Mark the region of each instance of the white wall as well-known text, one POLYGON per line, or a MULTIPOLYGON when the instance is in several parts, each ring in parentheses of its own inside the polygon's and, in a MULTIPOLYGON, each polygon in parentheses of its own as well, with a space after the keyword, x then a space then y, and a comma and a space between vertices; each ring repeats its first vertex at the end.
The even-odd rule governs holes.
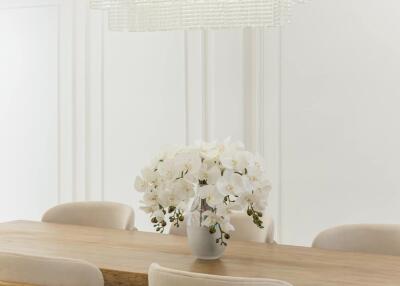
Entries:
POLYGON ((210 101, 208 117, 209 127, 208 139, 212 140, 217 139, 221 140, 230 136, 236 139, 244 141, 245 124, 244 115, 244 97, 243 64, 244 47, 243 44, 243 33, 236 30, 230 31, 214 31, 208 32, 208 57, 209 95, 210 101))
MULTIPOLYGON (((228 136, 245 142, 249 124, 245 119, 247 89, 249 84, 245 80, 246 48, 243 44, 244 33, 240 31, 211 32, 206 34, 201 32, 139 33, 122 33, 108 32, 106 15, 98 11, 89 10, 87 1, 69 1, 21 0, 17 2, 2 0, 7 6, 18 4, 17 10, 21 17, 15 18, 12 10, 5 10, 5 22, 13 17, 13 25, 2 25, 8 34, 15 34, 25 40, 24 47, 32 49, 33 43, 24 38, 27 32, 41 45, 27 54, 26 68, 39 70, 38 75, 49 81, 55 90, 36 91, 35 106, 41 107, 41 115, 33 119, 38 121, 48 117, 47 123, 52 129, 45 128, 32 134, 38 140, 43 140, 43 135, 52 136, 51 148, 46 153, 25 149, 36 161, 44 156, 50 161, 46 166, 50 171, 43 174, 43 180, 49 178, 50 182, 41 191, 36 185, 19 194, 24 197, 28 191, 40 201, 29 206, 29 212, 22 214, 15 210, 6 209, 0 220, 17 218, 36 219, 48 207, 57 203, 84 200, 108 200, 127 203, 136 209, 138 227, 147 230, 151 229, 148 219, 139 209, 140 196, 134 191, 133 184, 135 177, 163 145, 191 143, 198 139, 223 139, 228 136), (41 21, 25 24, 25 17, 42 17, 41 21), (26 32, 15 29, 21 23, 32 26, 26 32), (45 64, 51 64, 52 71, 44 70, 45 64), (47 31, 39 25, 47 22, 47 31), (44 8, 51 4, 53 10, 49 11, 44 8), (51 46, 39 38, 52 42, 51 46)), ((11 192, 3 192, 2 200, 15 209, 17 204, 16 200, 11 204, 11 192)), ((14 108, 18 109, 19 101, 23 99, 27 90, 9 92, 10 97, 20 96, 14 108)), ((11 56, 5 51, 1 54, 12 64, 19 58, 18 53, 11 56)), ((20 43, 9 41, 5 49, 16 50, 20 43)), ((15 129, 17 125, 7 125, 1 129, 8 133, 15 129)), ((17 165, 24 165, 31 160, 27 158, 12 162, 17 165)), ((33 178, 32 173, 27 169, 22 176, 33 178)), ((12 184, 7 180, 4 189, 8 189, 12 184)), ((1 150, 6 150, 10 147, 3 143, 1 150)), ((15 139, 8 145, 15 146, 15 139)), ((41 89, 50 87, 44 83, 41 89)), ((29 128, 21 122, 21 128, 29 128)), ((11 80, 7 73, 4 78, 11 80)), ((12 176, 18 173, 13 169, 12 176)), ((10 88, 9 82, 4 88, 10 88)))
POLYGON ((88 10, 88 1, 26 0, 15 1, 0 0, 0 33, 2 37, 0 48, 0 88, 1 98, 0 109, 1 149, 0 221, 15 219, 38 219, 46 209, 58 203, 82 200, 107 200, 123 202, 133 206, 137 213, 137 224, 142 229, 151 229, 148 219, 138 208, 140 198, 133 187, 135 177, 161 147, 168 144, 184 144, 187 139, 185 61, 185 36, 183 32, 167 33, 112 33, 107 30, 106 18, 101 12, 88 10))
POLYGON ((40 218, 42 210, 57 203, 58 197, 58 65, 58 11, 54 1, 42 2, 40 7, 23 8, 19 3, 0 2, 0 33, 1 37, 0 50, 0 178, 0 221, 27 217, 36 219, 40 218))
POLYGON ((188 32, 136 33, 111 32, 107 30, 107 19, 99 11, 90 11, 79 16, 77 29, 85 31, 85 38, 90 40, 78 45, 78 51, 83 49, 86 60, 86 100, 81 100, 78 110, 83 111, 78 118, 77 127, 84 132, 77 137, 78 148, 85 151, 77 157, 76 176, 81 181, 76 184, 74 199, 80 200, 91 199, 110 200, 129 204, 134 207, 137 215, 136 225, 143 230, 153 230, 148 217, 139 209, 140 201, 140 194, 135 192, 133 186, 134 178, 161 148, 166 145, 191 143, 202 138, 210 140, 221 139, 231 136, 238 140, 246 141, 246 125, 245 114, 246 82, 243 75, 246 60, 243 42, 243 31, 231 31, 203 33, 199 31, 188 32))
POLYGON ((107 31, 105 35, 104 90, 104 112, 103 116, 104 140, 104 200, 124 202, 134 206, 137 214, 137 226, 141 229, 152 229, 147 215, 139 210, 141 195, 134 191, 133 184, 135 176, 140 173, 141 168, 149 163, 153 156, 159 152, 161 146, 172 144, 185 144, 185 101, 183 32, 153 33, 112 33, 107 31))
MULTIPOLYGON (((86 1, 0 0, 5 5, 24 5, 36 8, 0 10, 2 20, 15 25, 0 25, 2 33, 11 34, 10 40, 0 46, 0 56, 7 66, 0 65, 0 71, 7 80, 0 83, 3 102, 12 102, 15 97, 27 101, 27 92, 33 94, 25 111, 32 115, 31 126, 45 126, 32 135, 31 130, 18 116, 14 126, 3 119, 0 123, 2 134, 12 134, 12 130, 20 130, 32 138, 25 158, 13 159, 20 142, 2 141, 1 156, 9 159, 15 164, 2 163, 1 174, 10 174, 0 193, 0 201, 7 202, 0 213, 0 220, 24 217, 35 219, 49 206, 55 203, 78 200, 113 200, 133 205, 138 215, 137 224, 141 229, 151 230, 148 218, 138 209, 139 197, 133 190, 134 177, 160 147, 167 144, 192 142, 197 139, 222 139, 230 135, 266 157, 267 170, 274 187, 270 208, 277 221, 279 240, 285 243, 308 245, 316 233, 326 227, 342 223, 359 222, 395 222, 398 183, 396 177, 399 138, 397 105, 399 89, 396 83, 399 65, 398 1, 386 0, 383 6, 379 0, 316 0, 297 7, 291 24, 281 30, 151 33, 112 33, 107 30, 106 18, 101 12, 89 10, 86 1), (42 67, 32 78, 26 76, 25 81, 37 83, 34 90, 27 85, 11 93, 13 82, 22 75, 9 67, 16 67, 18 49, 26 50, 27 60, 20 64, 27 70, 42 67), (32 172, 15 168, 38 160, 48 172, 44 177, 32 176, 32 172), (22 197, 36 196, 23 212, 16 208, 17 202, 15 191, 22 197), (19 35, 24 47, 37 45, 37 49, 22 49, 16 39, 19 35), (36 36, 32 44, 24 35, 27 31, 36 36), (15 173, 26 179, 16 184, 15 173), (49 147, 45 153, 41 148, 45 140, 49 147), (43 77, 51 80, 49 84, 44 84, 43 77), (45 37, 49 42, 35 41, 45 37), (12 187, 15 192, 5 192, 12 187)), ((19 103, 7 109, 1 104, 1 117, 11 110, 17 115, 23 110, 19 103)))
MULTIPOLYGON (((140 211, 140 194, 135 192, 133 186, 134 178, 161 148, 166 145, 192 143, 200 138, 215 139, 223 139, 230 135, 239 140, 244 140, 244 90, 242 76, 243 55, 241 31, 213 32, 205 36, 200 32, 126 33, 110 32, 104 27, 99 42, 102 47, 101 67, 103 75, 89 85, 101 84, 103 88, 101 92, 102 100, 101 114, 97 119, 102 131, 100 161, 103 169, 97 178, 100 182, 98 190, 89 187, 82 199, 93 199, 93 195, 101 191, 100 199, 127 203, 133 206, 137 215, 137 226, 143 230, 153 230, 147 215, 140 211), (198 93, 197 86, 203 91, 198 93), (229 98, 222 96, 229 93, 229 98)), ((86 142, 87 152, 99 142, 86 142)), ((97 167, 87 160, 87 170, 97 167)), ((99 13, 91 12, 91 18, 99 18, 99 13)), ((87 181, 94 179, 86 172, 85 176, 87 181)), ((90 28, 88 33, 93 33, 96 22, 90 28)), ((97 64, 92 61, 89 65, 97 64)), ((89 43, 95 47, 96 43, 89 43)))
POLYGON ((338 224, 371 222, 376 223, 399 223, 400 211, 398 203, 400 198, 400 184, 398 173, 400 157, 400 115, 398 111, 400 90, 399 80, 400 70, 400 2, 395 0, 322 0, 312 1, 296 10, 292 23, 282 30, 281 55, 282 80, 281 107, 281 145, 282 241, 286 243, 309 245, 313 237, 321 230, 338 224))

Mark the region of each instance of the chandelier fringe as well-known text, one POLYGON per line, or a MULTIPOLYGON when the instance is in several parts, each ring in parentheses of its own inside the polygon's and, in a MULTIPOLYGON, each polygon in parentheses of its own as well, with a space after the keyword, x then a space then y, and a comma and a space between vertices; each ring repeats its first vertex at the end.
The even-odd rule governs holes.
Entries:
POLYGON ((92 9, 102 9, 108 11, 109 29, 115 31, 154 31, 177 30, 208 29, 239 28, 244 27, 278 27, 283 25, 288 22, 293 4, 304 2, 301 0, 91 0, 90 3, 92 9))

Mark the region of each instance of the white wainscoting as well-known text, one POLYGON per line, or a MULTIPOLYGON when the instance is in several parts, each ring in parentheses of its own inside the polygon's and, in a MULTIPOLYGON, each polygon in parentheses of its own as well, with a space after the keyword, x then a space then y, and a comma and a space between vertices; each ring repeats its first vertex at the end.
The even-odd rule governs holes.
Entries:
POLYGON ((0 46, 0 58, 9 65, 0 67, 0 74, 9 81, 0 84, 1 94, 7 95, 0 101, 1 131, 13 141, 2 140, 1 154, 6 160, 1 163, 1 172, 8 180, 2 180, 0 220, 19 218, 38 218, 43 210, 54 203, 78 200, 113 200, 133 205, 138 215, 137 223, 140 229, 152 230, 147 217, 138 209, 139 197, 133 190, 134 178, 160 147, 167 144, 191 143, 198 139, 223 139, 227 136, 244 141, 249 148, 265 156, 268 174, 274 187, 271 199, 271 210, 277 222, 278 240, 285 243, 307 245, 320 230, 340 223, 374 222, 398 223, 398 195, 397 164, 399 157, 398 77, 400 64, 399 47, 399 4, 397 0, 387 0, 383 6, 379 0, 330 0, 312 1, 297 7, 291 24, 281 30, 149 33, 112 33, 107 30, 106 18, 101 11, 89 11, 87 1, 3 0, 0 4, 2 34, 10 35, 9 40, 0 46), (38 69, 33 76, 15 71, 20 58, 16 52, 28 57, 20 66, 27 71, 38 69), (19 86, 12 85, 22 74, 27 85, 19 86), (25 133, 24 142, 17 138, 16 129, 25 133), (28 105, 12 103, 18 97, 28 105), (37 36, 32 39, 23 35, 27 33, 37 36), (16 123, 9 124, 10 118, 15 118, 16 123), (32 45, 37 49, 23 49, 32 45))
POLYGON ((160 146, 186 143, 186 131, 185 38, 183 32, 169 33, 120 33, 108 32, 105 14, 98 11, 90 11, 85 3, 79 3, 76 22, 80 37, 76 38, 76 54, 81 55, 77 60, 77 76, 81 75, 79 92, 81 96, 76 102, 75 126, 77 130, 75 139, 76 149, 75 175, 77 179, 75 186, 75 196, 71 200, 105 200, 121 202, 133 206, 137 214, 136 223, 141 230, 152 230, 148 218, 139 208, 140 195, 134 191, 133 185, 135 177, 159 150, 160 146))
MULTIPOLYGON (((139 209, 140 196, 133 189, 134 178, 151 158, 163 145, 192 143, 197 139, 214 140, 228 137, 245 142, 251 150, 264 152, 264 99, 262 55, 263 33, 247 31, 136 33, 117 33, 108 31, 106 17, 102 12, 89 10, 87 1, 74 0, 46 1, 21 0, 0 2, 5 5, 34 13, 50 3, 55 7, 53 13, 55 24, 48 27, 53 33, 49 37, 56 45, 52 50, 58 53, 52 58, 40 59, 44 62, 51 61, 54 71, 49 78, 57 89, 52 101, 56 100, 52 108, 40 105, 43 109, 43 115, 56 117, 48 122, 54 127, 49 133, 54 135, 53 151, 46 154, 55 166, 48 167, 55 173, 47 174, 54 184, 44 190, 45 195, 33 187, 32 192, 44 205, 31 205, 33 216, 30 211, 25 214, 8 210, 8 219, 17 218, 37 219, 46 208, 55 203, 83 200, 109 200, 122 202, 133 206, 137 213, 137 225, 143 230, 152 230, 148 219, 139 209)), ((273 201, 278 203, 277 196, 273 194, 273 201)), ((42 98, 48 105, 53 102, 42 98)), ((51 97, 50 92, 41 96, 51 97)), ((13 26, 9 26, 9 32, 13 31, 13 26)), ((38 31, 32 31, 35 37, 38 31)), ((16 201, 11 206, 16 207, 16 201)))
POLYGON ((80 149, 82 138, 86 138, 86 130, 82 130, 81 115, 87 113, 82 111, 82 100, 86 101, 86 74, 81 73, 87 69, 85 59, 78 53, 82 51, 81 44, 87 41, 80 33, 79 11, 84 11, 81 6, 84 1, 55 0, 0 0, 1 37, 0 54, 1 61, 0 70, 1 79, 0 86, 1 99, 0 110, 1 117, 0 130, 3 135, 0 145, 1 154, 0 221, 15 219, 39 219, 46 209, 58 203, 76 200, 82 197, 79 192, 82 180, 80 175, 85 167, 81 159, 87 155, 80 149))
POLYGON ((279 107, 280 114, 281 184, 282 195, 281 206, 282 222, 281 226, 282 242, 292 244, 309 245, 316 234, 325 228, 340 224, 353 223, 399 223, 400 183, 398 173, 400 158, 400 115, 398 111, 400 90, 399 80, 400 68, 400 2, 395 0, 324 0, 309 2, 296 8, 292 22, 282 30, 281 53, 281 95, 279 107))
POLYGON ((243 31, 205 32, 122 33, 107 31, 107 20, 101 12, 91 11, 85 16, 85 28, 87 40, 85 45, 87 61, 86 100, 80 103, 86 105, 86 116, 81 116, 81 123, 86 129, 86 134, 79 144, 86 149, 86 156, 80 161, 86 164, 85 168, 80 167, 81 174, 76 175, 86 180, 84 192, 77 192, 83 196, 74 199, 100 199, 123 202, 133 206, 137 214, 137 224, 140 229, 153 230, 147 216, 139 210, 140 195, 133 190, 134 179, 144 165, 165 145, 192 143, 199 139, 223 139, 229 136, 237 140, 251 143, 249 147, 255 151, 256 130, 248 121, 247 116, 258 120, 260 113, 252 114, 253 110, 262 110, 248 104, 245 98, 255 97, 259 91, 251 86, 259 83, 244 76, 246 68, 251 69, 255 61, 251 54, 255 48, 257 37, 250 32, 251 46, 245 45, 243 40, 246 35, 243 31))
POLYGON ((148 164, 152 157, 160 151, 160 146, 184 144, 186 136, 185 131, 185 84, 184 61, 184 43, 183 32, 145 33, 114 33, 106 31, 105 36, 104 89, 104 113, 103 117, 104 171, 103 175, 105 200, 124 202, 134 206, 137 216, 137 228, 148 230, 152 229, 148 216, 138 209, 141 194, 136 192, 133 187, 135 176, 139 174, 142 167, 148 164))
POLYGON ((126 203, 133 206, 137 214, 137 224, 140 229, 152 230, 148 217, 139 210, 140 195, 133 190, 134 179, 144 165, 165 145, 191 143, 199 139, 214 140, 228 137, 248 143, 253 150, 262 150, 263 123, 255 129, 247 117, 258 123, 263 115, 262 108, 257 108, 262 92, 260 88, 261 77, 254 80, 245 72, 260 67, 252 53, 261 51, 258 46, 261 41, 255 33, 239 31, 206 32, 121 33, 108 31, 106 18, 102 12, 88 10, 85 3, 74 6, 81 12, 76 14, 75 53, 77 58, 76 69, 76 89, 82 97, 75 100, 75 135, 74 190, 72 200, 110 200, 126 203), (242 40, 246 37, 251 38, 251 46, 242 40), (248 106, 247 99, 253 99, 253 106, 248 106))
POLYGON ((58 202, 59 171, 59 140, 58 136, 59 112, 59 44, 58 40, 59 28, 59 9, 57 1, 1 1, 0 6, 0 33, 1 37, 0 52, 0 125, 1 134, 0 151, 0 221, 25 218, 25 217, 38 219, 44 209, 58 202))

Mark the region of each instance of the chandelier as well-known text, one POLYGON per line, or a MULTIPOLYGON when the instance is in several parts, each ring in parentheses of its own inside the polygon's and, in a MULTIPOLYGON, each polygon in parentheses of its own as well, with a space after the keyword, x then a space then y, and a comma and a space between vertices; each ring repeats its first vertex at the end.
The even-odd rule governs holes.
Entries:
POLYGON ((300 0, 90 0, 91 8, 106 10, 108 14, 109 29, 115 31, 155 31, 178 30, 207 29, 240 28, 245 27, 278 27, 288 22, 293 4, 304 1, 300 0))

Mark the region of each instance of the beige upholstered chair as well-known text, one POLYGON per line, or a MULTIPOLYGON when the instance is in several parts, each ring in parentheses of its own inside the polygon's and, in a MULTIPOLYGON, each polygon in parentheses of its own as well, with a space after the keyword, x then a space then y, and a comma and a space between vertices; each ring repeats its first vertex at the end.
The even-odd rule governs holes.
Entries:
POLYGON ((154 263, 150 267, 148 276, 149 282, 149 286, 205 286, 203 285, 212 286, 293 286, 286 282, 272 279, 252 278, 248 278, 224 276, 209 275, 205 274, 187 272, 170 269, 162 267, 154 263))
POLYGON ((335 227, 321 232, 315 239, 313 243, 313 247, 324 249, 359 252, 373 253, 376 254, 400 255, 400 225, 380 225, 367 224, 363 225, 347 225, 335 227))
POLYGON ((0 253, 0 281, 5 282, 9 282, 19 284, 25 284, 41 286, 100 286, 104 285, 104 282, 102 274, 98 268, 88 263, 83 261, 61 258, 40 257, 9 253, 0 253))
MULTIPOLYGON (((272 218, 270 215, 266 215, 262 218, 264 227, 263 229, 258 228, 252 221, 252 220, 247 214, 239 213, 235 213, 231 215, 231 222, 236 229, 231 234, 231 240, 244 241, 248 241, 268 243, 274 243, 274 223, 272 218)), ((168 234, 186 236, 186 226, 184 222, 179 228, 172 226, 168 234)))
POLYGON ((71 203, 61 204, 50 209, 43 215, 42 220, 44 222, 90 226, 97 227, 118 229, 127 230, 134 230, 134 212, 132 208, 123 204, 111 202, 75 202, 71 203))
POLYGON ((29 284, 23 283, 24 284, 20 283, 6 282, 5 282, 0 281, 0 286, 38 286, 36 285, 29 284))

